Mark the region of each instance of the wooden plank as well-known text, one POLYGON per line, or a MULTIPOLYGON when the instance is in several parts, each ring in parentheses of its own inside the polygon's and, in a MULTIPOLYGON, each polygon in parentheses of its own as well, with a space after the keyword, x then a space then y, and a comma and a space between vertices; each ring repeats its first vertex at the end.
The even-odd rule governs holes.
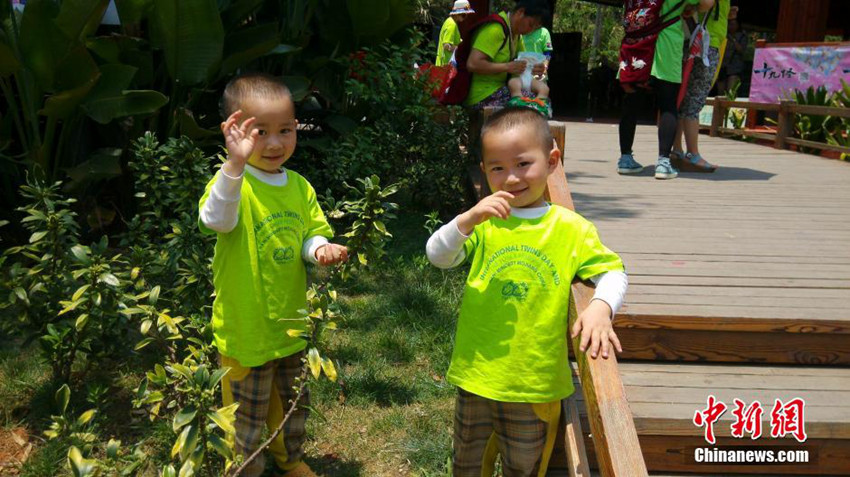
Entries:
POLYGON ((842 107, 828 106, 806 105, 798 104, 790 100, 788 110, 796 114, 814 115, 850 118, 850 108, 842 107))
MULTIPOLYGON (((686 330, 671 328, 654 329, 623 326, 623 315, 619 315, 614 326, 624 351, 620 355, 621 359, 658 361, 693 362, 793 364, 850 366, 850 323, 843 330, 844 334, 830 333, 748 332, 725 330, 725 326, 703 319, 712 330, 686 330)), ((667 322, 680 325, 679 321, 673 317, 667 322)), ((755 320, 759 325, 768 327, 771 323, 758 323, 765 320, 755 320)), ((791 320, 789 327, 800 325, 791 320)), ((647 319, 641 325, 648 326, 647 319)))
POLYGON ((714 97, 715 98, 707 98, 706 104, 716 105, 721 104, 727 108, 739 108, 752 109, 760 111, 779 111, 779 105, 775 103, 764 103, 744 101, 731 101, 727 99, 714 97))
MULTIPOLYGON (((606 359, 589 359, 586 353, 579 352, 575 356, 580 374, 580 379, 591 432, 595 440, 595 454, 604 476, 633 476, 638 477, 647 475, 646 465, 642 456, 632 415, 625 396, 625 391, 618 372, 617 358, 613 353, 606 359)), ((576 317, 586 308, 592 298, 593 290, 580 283, 573 285, 569 325, 570 330, 576 317)), ((570 341, 574 349, 578 349, 580 336, 570 341)))
POLYGON ((738 287, 768 287, 786 289, 791 289, 795 288, 803 290, 808 289, 850 289, 850 280, 829 280, 812 278, 742 277, 723 277, 722 281, 715 277, 695 276, 678 276, 659 274, 645 274, 629 273, 629 284, 681 285, 687 285, 703 287, 733 286, 738 287))
MULTIPOLYGON (((838 152, 848 154, 850 154, 850 147, 840 146, 831 144, 812 141, 795 138, 787 138, 786 141, 790 144, 807 147, 838 152)), ((847 111, 850 113, 850 110, 847 111)))
POLYGON ((757 130, 747 129, 725 128, 722 127, 717 130, 722 134, 741 135, 769 141, 774 141, 776 135, 759 132, 757 130))
POLYGON ((584 438, 585 434, 582 429, 580 416, 575 397, 563 400, 562 411, 564 414, 566 424, 565 429, 565 448, 567 456, 567 464, 570 477, 585 477, 590 475, 590 470, 584 438))
POLYGON ((804 308, 798 308, 790 309, 782 307, 747 306, 705 305, 695 306, 664 303, 626 303, 625 308, 621 310, 620 314, 628 314, 635 315, 646 314, 674 316, 701 316, 707 318, 742 318, 765 319, 793 319, 829 322, 832 327, 834 322, 848 323, 847 311, 843 309, 820 309, 816 313, 808 311, 804 308))

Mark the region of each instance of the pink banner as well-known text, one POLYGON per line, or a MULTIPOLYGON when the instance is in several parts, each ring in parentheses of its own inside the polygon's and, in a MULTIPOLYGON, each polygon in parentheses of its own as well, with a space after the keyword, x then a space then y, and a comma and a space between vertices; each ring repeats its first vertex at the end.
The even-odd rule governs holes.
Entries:
POLYGON ((785 98, 796 89, 805 90, 812 86, 817 87, 824 86, 830 91, 841 90, 841 79, 850 84, 850 45, 836 45, 834 46, 802 47, 779 47, 757 48, 755 52, 750 91, 750 101, 755 102, 776 103, 785 98))

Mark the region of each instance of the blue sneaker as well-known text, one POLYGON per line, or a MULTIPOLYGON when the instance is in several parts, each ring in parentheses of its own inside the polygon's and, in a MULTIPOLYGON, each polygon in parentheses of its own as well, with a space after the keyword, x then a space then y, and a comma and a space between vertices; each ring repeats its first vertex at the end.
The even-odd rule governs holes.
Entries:
POLYGON ((622 154, 618 162, 618 166, 617 172, 620 174, 637 174, 643 171, 643 166, 635 161, 633 154, 622 154))
POLYGON ((672 179, 678 177, 678 172, 671 164, 669 158, 665 157, 659 157, 657 163, 655 170, 655 179, 672 179))

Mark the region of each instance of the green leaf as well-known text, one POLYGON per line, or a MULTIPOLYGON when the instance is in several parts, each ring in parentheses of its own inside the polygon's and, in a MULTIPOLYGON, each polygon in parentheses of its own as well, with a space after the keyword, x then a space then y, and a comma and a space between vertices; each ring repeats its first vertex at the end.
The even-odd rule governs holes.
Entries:
POLYGON ((68 452, 67 460, 72 472, 75 477, 87 477, 96 475, 97 466, 95 461, 84 459, 76 446, 71 446, 68 452))
POLYGON ((391 236, 387 230, 385 224, 381 221, 375 221, 374 224, 375 228, 379 231, 386 236, 391 236))
POLYGON ((200 84, 208 79, 214 69, 221 61, 224 43, 224 31, 216 0, 154 0, 153 18, 163 47, 166 66, 172 78, 185 86, 200 84))
POLYGON ((26 291, 21 287, 17 287, 13 289, 14 294, 22 301, 27 303, 28 299, 26 291))
POLYGON ((222 378, 229 372, 231 368, 225 367, 216 370, 211 376, 209 384, 209 388, 213 388, 218 385, 222 378))
POLYGON ((155 341, 155 339, 151 337, 147 337, 140 341, 135 345, 134 350, 137 351, 142 349, 151 343, 155 341))
POLYGON ((86 424, 93 418, 96 413, 96 409, 90 409, 79 416, 76 422, 79 427, 86 424))
POLYGON ((118 458, 118 453, 121 445, 121 441, 111 438, 108 442, 106 448, 106 452, 107 458, 114 460, 118 458))
POLYGON ((362 252, 357 254, 359 262, 363 265, 365 266, 368 265, 368 261, 366 255, 362 252))
POLYGON ((140 331, 142 335, 146 335, 149 331, 153 323, 152 320, 144 320, 141 325, 140 327, 140 331))
POLYGON ((12 48, 8 45, 4 43, 0 43, 0 77, 4 77, 12 75, 16 73, 20 70, 21 65, 16 56, 12 48))
POLYGON ((93 32, 98 27, 108 5, 110 0, 64 0, 61 4, 60 10, 55 22, 56 26, 70 39, 79 39, 93 32))
POLYGON ((197 414, 197 410, 194 405, 189 404, 176 413, 173 420, 173 431, 176 433, 184 426, 191 422, 197 414))
POLYGON ((314 378, 318 379, 321 373, 321 358, 317 349, 315 348, 311 348, 308 353, 307 357, 308 365, 314 378))
POLYGON ((325 120, 326 123, 339 134, 344 135, 354 131, 357 127, 357 122, 346 116, 338 115, 330 115, 325 120))
POLYGON ((121 23, 125 26, 133 24, 140 23, 149 13, 152 8, 153 0, 115 0, 115 3, 121 23))
POLYGON ((173 466, 173 465, 168 464, 170 465, 164 467, 162 470, 162 477, 177 477, 177 473, 173 466))
POLYGON ((231 448, 226 441, 216 434, 210 433, 207 438, 208 442, 218 454, 228 460, 232 460, 233 457, 231 448))
POLYGON ((311 82, 310 79, 302 76, 284 76, 281 78, 290 90, 293 100, 297 102, 303 100, 309 92, 311 82))
POLYGON ((75 323, 75 329, 78 331, 82 331, 85 327, 87 323, 89 320, 89 313, 85 313, 80 315, 77 319, 75 323))
POLYGON ((328 358, 323 358, 321 363, 322 369, 329 379, 334 382, 337 380, 337 372, 334 365, 332 360, 328 358))
POLYGON ((150 90, 133 90, 123 92, 114 96, 110 96, 88 101, 83 104, 82 108, 92 119, 101 124, 107 124, 117 118, 140 115, 147 115, 155 112, 168 103, 168 97, 159 92, 150 90))
POLYGON ((98 281, 105 283, 111 286, 117 287, 120 286, 120 282, 118 278, 113 274, 108 272, 102 274, 98 277, 98 281))
POLYGON ((225 42, 225 51, 220 74, 228 75, 237 69, 266 54, 278 45, 279 37, 276 23, 266 23, 238 30, 228 35, 225 42))
POLYGON ((78 244, 72 247, 71 251, 74 256, 80 262, 85 265, 88 265, 90 262, 89 256, 89 252, 88 248, 82 245, 78 244))
POLYGON ((239 403, 234 403, 221 408, 214 412, 208 413, 207 416, 210 419, 227 434, 234 434, 235 429, 233 424, 235 420, 235 413, 239 403))
POLYGON ((56 403, 59 414, 64 414, 67 408, 68 404, 70 400, 70 390, 67 384, 63 384, 56 392, 54 398, 54 402, 56 403))
POLYGON ((161 287, 158 285, 151 290, 149 295, 148 297, 148 301, 151 306, 156 305, 157 302, 160 294, 161 287))
POLYGON ((33 243, 37 242, 47 235, 48 231, 39 231, 32 234, 29 239, 29 243, 33 243))
POLYGON ((199 429, 197 425, 191 425, 191 424, 184 427, 179 439, 182 438, 183 442, 179 453, 181 460, 185 460, 194 452, 199 440, 199 429))
POLYGON ((85 284, 78 288, 72 297, 72 301, 77 301, 90 286, 90 284, 85 284))
POLYGON ((179 472, 178 477, 192 477, 195 473, 194 469, 195 465, 192 460, 186 460, 182 466, 179 472))

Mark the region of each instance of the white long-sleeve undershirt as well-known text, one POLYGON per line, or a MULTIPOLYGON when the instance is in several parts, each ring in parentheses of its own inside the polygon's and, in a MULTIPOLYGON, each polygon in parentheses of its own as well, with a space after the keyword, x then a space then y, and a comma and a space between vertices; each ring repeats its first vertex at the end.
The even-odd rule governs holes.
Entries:
MULTIPOLYGON (((241 198, 241 188, 245 171, 237 177, 231 177, 220 169, 218 178, 211 188, 209 195, 199 213, 201 222, 210 229, 219 233, 228 233, 236 227, 239 217, 239 205, 241 198)), ((269 173, 258 169, 250 165, 246 165, 245 170, 259 180, 267 184, 278 187, 285 187, 289 181, 285 168, 278 173, 269 173)), ((318 263, 315 254, 318 248, 328 243, 327 238, 318 235, 310 237, 303 242, 301 253, 304 260, 314 264, 318 263)))
MULTIPOLYGON (((426 253, 429 260, 436 267, 445 269, 455 267, 461 264, 466 257, 463 245, 469 237, 460 232, 456 218, 435 231, 426 244, 426 253)), ((616 271, 610 271, 589 278, 597 286, 592 300, 601 300, 608 304, 612 311, 612 318, 621 307, 625 296, 628 284, 628 278, 624 272, 616 271)), ((521 218, 537 218, 543 216, 548 210, 550 206, 548 204, 542 207, 534 208, 511 208, 511 215, 521 218)))

